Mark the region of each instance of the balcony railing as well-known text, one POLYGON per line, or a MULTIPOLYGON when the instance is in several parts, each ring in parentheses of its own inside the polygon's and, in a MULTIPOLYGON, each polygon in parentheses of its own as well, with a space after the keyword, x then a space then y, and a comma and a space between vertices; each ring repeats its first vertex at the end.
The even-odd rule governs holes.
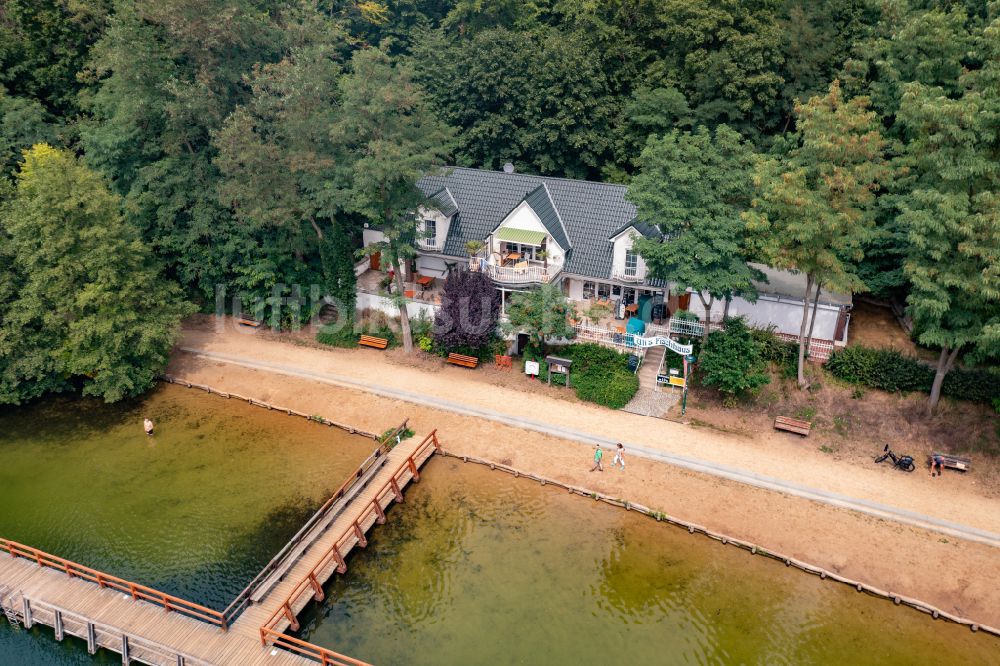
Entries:
POLYGON ((638 267, 634 268, 615 268, 612 272, 612 278, 625 282, 643 282, 646 278, 646 271, 645 267, 638 267))
POLYGON ((416 242, 419 248, 428 251, 440 251, 443 246, 443 242, 435 238, 419 238, 416 242))
POLYGON ((537 284, 548 283, 561 268, 557 266, 530 265, 526 267, 495 266, 487 264, 486 269, 487 273, 494 281, 507 284, 537 284))

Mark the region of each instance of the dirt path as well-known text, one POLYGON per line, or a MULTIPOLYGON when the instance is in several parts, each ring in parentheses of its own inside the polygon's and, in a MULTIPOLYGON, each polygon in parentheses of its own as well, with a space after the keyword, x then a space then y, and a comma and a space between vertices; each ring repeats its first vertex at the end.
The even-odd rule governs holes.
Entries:
MULTIPOLYGON (((337 375, 472 407, 548 424, 557 430, 561 428, 672 455, 692 458, 797 485, 895 507, 1000 534, 1000 511, 995 500, 980 490, 976 476, 951 473, 932 479, 923 468, 909 475, 884 466, 857 466, 833 460, 796 435, 769 431, 748 436, 624 413, 551 395, 564 389, 535 392, 520 389, 530 383, 521 377, 484 368, 472 371, 443 364, 435 359, 421 360, 412 366, 393 362, 393 357, 375 350, 317 349, 278 342, 258 334, 249 334, 227 324, 220 331, 208 326, 186 331, 182 345, 203 351, 251 358, 259 361, 337 375), (501 386, 481 380, 496 377, 501 386)), ((273 393, 280 388, 271 380, 260 387, 260 393, 273 393)))

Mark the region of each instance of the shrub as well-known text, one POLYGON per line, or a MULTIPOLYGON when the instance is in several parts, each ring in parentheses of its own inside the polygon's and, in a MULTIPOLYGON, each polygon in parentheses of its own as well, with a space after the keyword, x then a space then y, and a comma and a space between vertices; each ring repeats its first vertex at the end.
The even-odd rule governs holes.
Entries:
POLYGON ((466 353, 470 350, 476 350, 472 355, 478 355, 479 348, 489 344, 495 337, 501 308, 500 295, 493 283, 484 273, 465 270, 453 270, 445 281, 441 307, 436 314, 431 335, 439 348, 447 352, 466 353))
POLYGON ((337 326, 328 324, 321 327, 316 336, 316 340, 322 344, 336 347, 347 348, 351 348, 357 346, 358 340, 358 336, 354 331, 354 327, 351 325, 337 326))
MULTIPOLYGON (((614 409, 619 409, 625 405, 633 398, 639 387, 638 377, 628 370, 628 355, 591 343, 569 345, 558 354, 573 361, 570 375, 571 383, 580 399, 602 405, 614 409)), ((543 367, 541 377, 547 376, 543 367)))
POLYGON ((713 386, 729 396, 733 397, 753 391, 769 382, 765 362, 743 318, 733 318, 728 321, 725 330, 710 333, 700 357, 699 368, 701 373, 700 382, 707 386, 713 386))
MULTIPOLYGON (((876 349, 855 345, 833 352, 826 368, 835 376, 845 381, 891 392, 930 391, 935 373, 934 367, 892 349, 876 349)), ((942 387, 942 394, 953 398, 988 403, 995 399, 1000 399, 1000 373, 992 369, 969 369, 955 368, 946 375, 942 387)))
POLYGON ((433 350, 433 340, 430 338, 425 336, 418 339, 418 345, 421 350, 430 354, 433 350))
POLYGON ((388 339, 389 347, 399 346, 399 337, 392 325, 390 318, 383 312, 376 310, 366 310, 361 313, 356 322, 350 321, 341 326, 334 324, 328 324, 321 327, 316 336, 317 341, 327 345, 346 348, 356 347, 361 334, 388 339))

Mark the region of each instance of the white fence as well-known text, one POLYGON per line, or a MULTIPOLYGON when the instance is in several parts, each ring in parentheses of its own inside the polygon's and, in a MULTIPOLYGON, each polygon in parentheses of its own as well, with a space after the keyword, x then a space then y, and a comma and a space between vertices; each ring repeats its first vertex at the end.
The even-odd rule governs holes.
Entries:
POLYGON ((495 281, 507 284, 535 284, 548 283, 561 267, 551 267, 547 268, 541 265, 531 265, 522 268, 510 267, 505 267, 487 264, 485 268, 488 276, 495 281))
MULTIPOLYGON (((624 351, 642 354, 649 346, 664 345, 679 353, 691 354, 690 346, 680 344, 668 337, 670 334, 691 337, 700 337, 704 330, 704 323, 671 319, 669 327, 648 325, 646 331, 650 335, 642 336, 583 323, 574 326, 578 339, 595 342, 624 351)), ((810 342, 810 360, 826 363, 835 348, 834 341, 812 338, 810 342)), ((776 331, 775 336, 785 341, 798 342, 797 336, 776 331)), ((723 325, 717 322, 710 322, 709 327, 710 331, 721 330, 723 325)))

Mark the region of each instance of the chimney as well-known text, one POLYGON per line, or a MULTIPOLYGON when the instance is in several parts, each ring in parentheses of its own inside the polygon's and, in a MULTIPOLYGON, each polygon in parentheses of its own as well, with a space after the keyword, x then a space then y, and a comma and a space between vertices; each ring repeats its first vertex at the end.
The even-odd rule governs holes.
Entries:
POLYGON ((504 172, 509 174, 514 173, 514 165, 510 162, 508 162, 504 164, 503 169, 504 172))

